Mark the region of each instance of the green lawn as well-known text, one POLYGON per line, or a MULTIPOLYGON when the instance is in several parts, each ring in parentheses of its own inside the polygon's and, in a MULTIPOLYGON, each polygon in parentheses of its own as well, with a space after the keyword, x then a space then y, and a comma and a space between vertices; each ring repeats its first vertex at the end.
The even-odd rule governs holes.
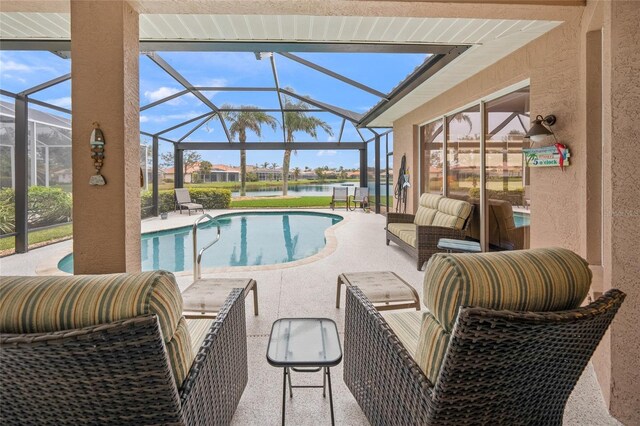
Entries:
MULTIPOLYGON (((29 235, 29 246, 30 248, 39 246, 46 242, 52 242, 56 240, 66 239, 72 236, 72 224, 66 224, 53 228, 30 232, 29 235)), ((15 239, 10 237, 6 238, 0 239, 0 254, 8 254, 15 249, 15 239), (6 251, 9 253, 4 253, 6 251)))
POLYGON ((308 197, 286 198, 281 198, 263 197, 259 199, 239 200, 232 199, 230 208, 290 208, 299 207, 303 208, 318 207, 328 207, 331 200, 331 196, 310 196, 308 197))

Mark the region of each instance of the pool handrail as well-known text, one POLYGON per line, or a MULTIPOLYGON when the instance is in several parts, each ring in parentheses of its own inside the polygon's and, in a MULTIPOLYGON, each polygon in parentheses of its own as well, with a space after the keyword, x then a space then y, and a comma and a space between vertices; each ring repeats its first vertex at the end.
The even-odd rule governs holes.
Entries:
POLYGON ((221 234, 221 228, 219 222, 214 218, 210 215, 206 213, 202 215, 194 222, 193 227, 192 236, 193 234, 193 260, 194 264, 193 271, 194 281, 201 278, 201 261, 203 253, 212 246, 219 241, 221 234), (204 247, 198 252, 197 247, 197 230, 200 223, 203 219, 208 219, 216 224, 217 228, 217 232, 216 239, 204 247))

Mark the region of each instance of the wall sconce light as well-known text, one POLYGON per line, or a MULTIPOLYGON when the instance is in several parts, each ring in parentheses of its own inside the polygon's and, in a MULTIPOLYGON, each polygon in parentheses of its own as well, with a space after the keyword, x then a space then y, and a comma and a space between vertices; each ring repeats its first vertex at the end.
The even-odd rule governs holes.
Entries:
POLYGON ((545 117, 538 115, 532 124, 528 132, 526 133, 525 138, 529 138, 532 142, 536 143, 540 143, 545 141, 548 136, 554 136, 554 132, 549 128, 556 123, 556 115, 549 115, 545 117))

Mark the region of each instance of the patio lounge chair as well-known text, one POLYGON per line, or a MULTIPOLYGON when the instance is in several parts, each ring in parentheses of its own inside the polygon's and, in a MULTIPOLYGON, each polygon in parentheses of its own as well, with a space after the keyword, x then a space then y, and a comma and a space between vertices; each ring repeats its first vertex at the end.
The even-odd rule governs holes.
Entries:
POLYGON ((529 250, 475 254, 436 254, 430 259, 425 273, 423 301, 429 312, 413 311, 381 315, 357 286, 348 286, 345 319, 344 354, 344 380, 372 425, 469 425, 473 424, 520 425, 561 425, 566 401, 625 297, 624 293, 613 289, 588 306, 580 307, 589 290, 592 275, 586 261, 567 249, 536 249, 529 250))
POLYGON ((344 187, 334 187, 332 197, 330 204, 330 209, 334 210, 337 202, 342 202, 346 203, 346 209, 349 210, 349 199, 348 188, 344 187))
POLYGON ((354 195, 350 196, 351 197, 350 206, 352 211, 355 211, 359 203, 364 211, 369 209, 369 187, 356 187, 355 190, 354 195))
POLYGON ((464 239, 470 224, 474 206, 465 201, 444 197, 440 195, 425 193, 420 197, 417 211, 415 215, 390 212, 387 215, 386 240, 387 246, 391 240, 397 244, 417 260, 417 269, 421 270, 425 262, 434 254, 443 251, 437 248, 438 241, 442 238, 457 239, 464 239))
POLYGON ((190 216, 191 210, 195 210, 197 212, 198 209, 204 213, 203 204, 194 203, 192 202, 190 194, 187 188, 175 188, 175 210, 179 209, 181 215, 183 209, 187 209, 190 216))
POLYGON ((5 424, 85 424, 140 425, 157 424, 192 425, 229 424, 248 380, 244 290, 234 288, 215 320, 186 320, 183 316, 182 299, 173 275, 163 271, 134 274, 58 277, 0 277, 0 396, 1 403, 0 416, 5 424))

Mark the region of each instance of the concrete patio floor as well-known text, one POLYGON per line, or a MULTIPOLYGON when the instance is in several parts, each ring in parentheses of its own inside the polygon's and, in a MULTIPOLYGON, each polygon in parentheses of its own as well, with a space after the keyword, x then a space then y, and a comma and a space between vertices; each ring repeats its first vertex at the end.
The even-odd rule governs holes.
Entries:
MULTIPOLYGON (((423 273, 416 270, 414 260, 393 244, 387 247, 384 240, 385 219, 383 215, 337 211, 347 219, 333 229, 337 244, 333 252, 313 262, 294 266, 262 268, 255 270, 229 270, 215 273, 219 277, 252 277, 258 281, 260 315, 254 317, 251 296, 246 302, 249 363, 249 381, 233 420, 232 425, 275 425, 281 423, 282 385, 282 370, 269 366, 266 360, 266 347, 272 322, 281 317, 327 317, 335 320, 341 333, 344 325, 344 310, 335 308, 336 279, 339 273, 353 271, 392 270, 413 285, 421 295, 423 273)), ((620 424, 607 413, 591 364, 589 365, 567 403, 564 425, 615 425, 620 424)), ((329 400, 322 397, 321 389, 295 389, 293 398, 287 400, 287 425, 308 425, 329 424, 329 400)), ((24 255, 15 255, 0 259, 0 274, 5 275, 34 275, 39 265, 56 263, 71 247, 71 241, 34 250, 24 255)), ((342 379, 342 364, 332 369, 332 378, 336 424, 353 425, 367 425, 367 421, 342 379)), ((143 232, 191 224, 197 216, 171 214, 168 220, 151 219, 143 221, 143 232)), ((322 384, 322 374, 292 374, 294 384, 322 384)), ((181 289, 185 289, 191 282, 191 274, 178 274, 177 279, 181 289)), ((205 278, 213 274, 202 274, 205 278)))

